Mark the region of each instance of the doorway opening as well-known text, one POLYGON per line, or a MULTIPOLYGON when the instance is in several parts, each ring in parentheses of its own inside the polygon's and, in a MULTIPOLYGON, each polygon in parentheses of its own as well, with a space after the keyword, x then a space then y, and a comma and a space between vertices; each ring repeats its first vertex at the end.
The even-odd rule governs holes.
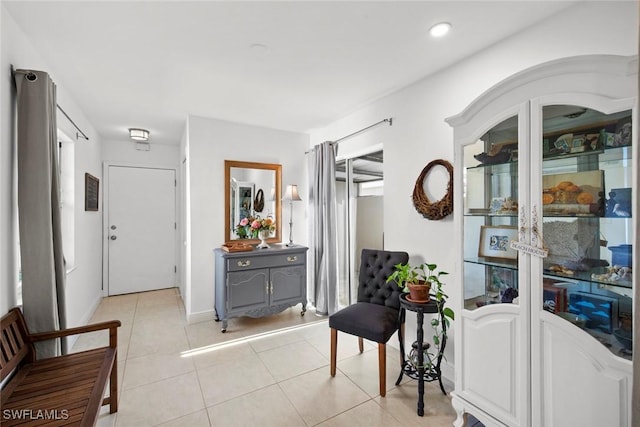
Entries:
POLYGON ((339 307, 347 306, 354 302, 357 297, 358 274, 360 267, 360 254, 363 248, 378 249, 384 249, 384 196, 383 149, 356 157, 342 159, 336 162, 336 177, 338 244, 338 255, 341 262, 339 266, 339 307))
POLYGON ((175 168, 167 168, 126 165, 105 164, 105 175, 106 187, 103 198, 105 207, 104 236, 104 280, 108 296, 176 287, 177 265, 176 259, 177 248, 176 193, 177 184, 175 168))

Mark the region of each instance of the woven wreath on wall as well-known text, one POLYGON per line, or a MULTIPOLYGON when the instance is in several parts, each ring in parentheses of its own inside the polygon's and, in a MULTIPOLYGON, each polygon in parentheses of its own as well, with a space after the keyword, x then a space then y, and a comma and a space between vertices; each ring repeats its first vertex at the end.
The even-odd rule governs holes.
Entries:
POLYGON ((430 162, 422 171, 417 179, 413 192, 413 203, 417 211, 424 217, 431 220, 439 220, 444 218, 453 212, 453 167, 447 160, 438 159, 430 162), (442 199, 434 202, 430 201, 424 190, 424 182, 430 171, 434 166, 441 166, 446 168, 449 174, 449 179, 446 193, 442 199))

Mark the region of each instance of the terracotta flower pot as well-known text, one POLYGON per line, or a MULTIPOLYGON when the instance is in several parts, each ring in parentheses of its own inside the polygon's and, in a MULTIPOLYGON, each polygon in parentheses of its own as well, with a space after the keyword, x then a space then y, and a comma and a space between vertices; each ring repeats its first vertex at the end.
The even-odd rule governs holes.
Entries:
POLYGON ((431 283, 429 282, 420 281, 419 283, 408 283, 409 293, 409 299, 413 302, 418 302, 422 303, 429 302, 430 298, 429 294, 431 286, 431 283))

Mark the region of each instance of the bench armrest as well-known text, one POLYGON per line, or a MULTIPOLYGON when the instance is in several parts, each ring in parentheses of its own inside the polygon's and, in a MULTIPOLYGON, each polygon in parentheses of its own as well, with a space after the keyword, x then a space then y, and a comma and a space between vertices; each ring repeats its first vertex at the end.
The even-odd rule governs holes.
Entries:
POLYGON ((121 322, 118 320, 112 320, 88 325, 60 330, 36 333, 29 334, 32 342, 47 340, 74 335, 108 329, 110 330, 110 347, 115 347, 117 343, 117 339, 113 341, 113 337, 117 338, 117 328, 121 326, 121 322))

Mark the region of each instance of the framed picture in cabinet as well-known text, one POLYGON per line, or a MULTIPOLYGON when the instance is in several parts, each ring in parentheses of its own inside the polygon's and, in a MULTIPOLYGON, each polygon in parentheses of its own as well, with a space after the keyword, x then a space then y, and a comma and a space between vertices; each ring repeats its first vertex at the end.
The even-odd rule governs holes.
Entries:
POLYGON ((604 174, 602 170, 576 172, 546 175, 542 176, 543 190, 542 200, 543 204, 543 210, 546 216, 603 216, 604 201, 603 197, 604 179, 604 174))
POLYGON ((517 260, 517 251, 510 247, 510 242, 517 239, 517 227, 513 226, 481 226, 481 230, 480 237, 478 255, 480 257, 492 258, 513 261, 517 260))

